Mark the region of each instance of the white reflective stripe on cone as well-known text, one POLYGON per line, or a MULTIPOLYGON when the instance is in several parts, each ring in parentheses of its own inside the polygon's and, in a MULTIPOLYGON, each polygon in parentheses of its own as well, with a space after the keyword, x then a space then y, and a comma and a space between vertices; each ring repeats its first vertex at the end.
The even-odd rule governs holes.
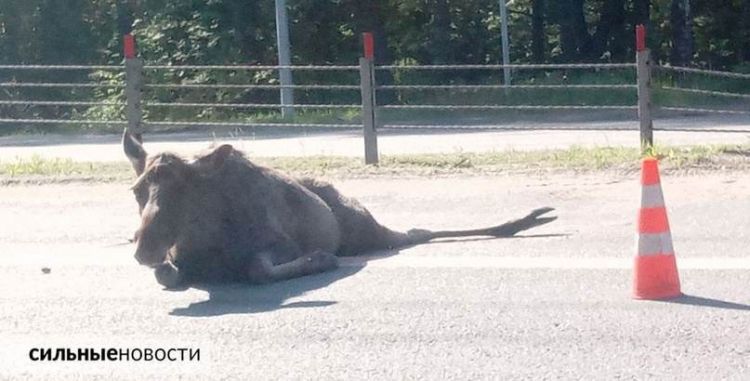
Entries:
POLYGON ((674 251, 671 234, 670 232, 666 232, 662 233, 651 234, 647 233, 641 233, 638 238, 638 255, 644 256, 662 254, 674 254, 674 251))
POLYGON ((645 208, 660 207, 665 205, 663 195, 660 184, 656 184, 652 185, 642 186, 641 208, 645 208))

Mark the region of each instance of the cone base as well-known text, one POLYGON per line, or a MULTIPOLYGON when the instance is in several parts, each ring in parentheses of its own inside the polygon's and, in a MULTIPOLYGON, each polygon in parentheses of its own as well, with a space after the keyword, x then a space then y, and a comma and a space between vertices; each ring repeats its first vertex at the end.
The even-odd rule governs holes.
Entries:
POLYGON ((651 296, 645 297, 637 295, 633 295, 633 299, 638 300, 643 300, 664 301, 671 300, 679 298, 683 296, 684 294, 680 292, 676 293, 678 294, 671 294, 660 296, 651 296))
POLYGON ((633 294, 633 298, 647 300, 663 300, 676 298, 682 296, 676 262, 674 254, 663 255, 636 256, 634 263, 633 294))

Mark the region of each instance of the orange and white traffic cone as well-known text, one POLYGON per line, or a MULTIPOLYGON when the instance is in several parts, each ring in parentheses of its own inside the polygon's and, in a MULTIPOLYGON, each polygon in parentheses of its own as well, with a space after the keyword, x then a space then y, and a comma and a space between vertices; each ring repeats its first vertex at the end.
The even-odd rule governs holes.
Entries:
POLYGON ((645 158, 642 163, 642 189, 641 206, 638 221, 638 252, 634 262, 633 295, 635 299, 663 300, 681 296, 680 283, 668 220, 661 186, 657 158, 645 158))

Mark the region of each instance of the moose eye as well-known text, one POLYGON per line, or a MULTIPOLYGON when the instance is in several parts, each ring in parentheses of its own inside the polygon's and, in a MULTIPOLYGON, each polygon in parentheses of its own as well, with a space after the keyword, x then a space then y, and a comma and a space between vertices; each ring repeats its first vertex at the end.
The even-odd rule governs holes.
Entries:
POLYGON ((152 183, 156 183, 159 177, 158 170, 155 168, 148 172, 148 173, 146 177, 147 182, 152 183))
POLYGON ((162 183, 167 182, 173 178, 174 176, 173 170, 171 168, 161 165, 152 168, 148 173, 146 179, 148 183, 162 183))

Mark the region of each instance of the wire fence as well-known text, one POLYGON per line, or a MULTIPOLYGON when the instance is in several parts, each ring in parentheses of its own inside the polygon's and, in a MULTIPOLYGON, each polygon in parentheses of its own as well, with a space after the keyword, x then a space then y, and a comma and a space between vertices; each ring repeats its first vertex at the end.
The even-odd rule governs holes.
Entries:
POLYGON ((144 65, 142 69, 149 70, 213 70, 236 71, 245 71, 282 70, 287 69, 297 71, 358 71, 360 67, 349 65, 299 65, 295 66, 275 65, 191 65, 144 65))
POLYGON ((621 69, 634 68, 637 66, 633 63, 611 63, 605 64, 585 63, 583 64, 515 64, 503 65, 481 64, 474 65, 470 64, 460 65, 381 65, 376 67, 377 70, 463 70, 467 69, 478 70, 494 70, 511 69, 522 70, 579 69, 621 69))
MULTIPOLYGON (((657 104, 659 110, 691 115, 705 115, 750 116, 750 94, 746 90, 750 84, 750 74, 682 67, 666 66, 657 66, 654 71, 657 77, 656 91, 664 93, 657 104)), ((750 128, 709 128, 704 131, 750 133, 750 128)), ((681 128, 670 128, 669 131, 696 131, 695 129, 681 128)), ((665 131, 666 129, 656 127, 655 129, 665 131)))
POLYGON ((287 105, 281 104, 251 103, 174 103, 152 102, 146 102, 144 106, 157 107, 176 107, 199 108, 240 108, 263 109, 278 109, 284 107, 307 109, 356 109, 361 107, 361 105, 355 104, 291 104, 287 105))
MULTIPOLYGON (((22 82, 17 80, 0 82, 0 88, 17 89, 83 89, 95 91, 117 91, 127 88, 122 66, 110 65, 0 65, 0 72, 15 71, 62 72, 79 71, 99 74, 88 76, 99 78, 100 82, 22 82), (113 77, 102 76, 97 72, 102 70, 119 74, 113 77)), ((45 106, 78 109, 82 108, 103 107, 116 108, 122 119, 99 120, 88 118, 87 112, 61 113, 72 118, 44 117, 53 114, 42 112, 34 115, 40 118, 27 118, 25 113, 15 118, 1 118, 0 123, 31 124, 70 124, 119 126, 126 121, 123 112, 126 105, 125 97, 121 95, 117 101, 83 100, 68 100, 0 99, 0 106, 19 106, 25 111, 45 106)), ((421 91, 444 90, 453 91, 530 90, 602 90, 606 89, 634 90, 636 85, 628 84, 448 84, 421 85, 417 84, 388 84, 376 86, 374 91, 421 91)), ((362 91, 362 84, 298 84, 292 85, 245 83, 153 83, 144 80, 139 87, 146 91, 189 91, 196 90, 279 91, 285 89, 335 92, 348 91, 351 98, 351 92, 362 91)), ((144 110, 151 111, 155 109, 192 109, 196 110, 219 109, 277 110, 283 107, 306 110, 355 110, 363 108, 361 104, 344 103, 336 104, 297 103, 292 104, 249 102, 219 102, 161 101, 157 96, 142 101, 140 105, 144 110)), ((249 65, 141 65, 143 72, 178 71, 226 71, 239 72, 278 71, 284 69, 319 72, 361 71, 361 66, 345 65, 291 66, 249 65)), ((383 104, 374 106, 380 111, 397 110, 534 110, 538 109, 561 110, 615 109, 630 110, 635 106, 542 105, 496 105, 383 104)), ((520 69, 604 69, 633 68, 633 64, 567 64, 563 65, 448 65, 402 66, 389 65, 373 67, 377 71, 426 70, 464 70, 495 71, 507 68, 520 69)), ((325 126, 356 127, 356 123, 276 123, 243 121, 149 120, 147 116, 143 121, 143 126, 187 125, 200 126, 264 126, 275 125, 308 127, 325 126)), ((145 112, 150 116, 158 113, 145 112)), ((488 127, 476 125, 478 129, 488 127)), ((397 125, 380 126, 387 128, 397 125)))
MULTIPOLYGON (((250 127, 363 129, 374 136, 377 129, 446 130, 566 130, 643 131, 643 105, 638 103, 643 92, 638 63, 596 64, 432 65, 376 65, 365 59, 358 65, 306 65, 284 66, 258 65, 145 65, 137 59, 125 65, 0 65, 0 125, 58 125, 105 126, 111 129, 126 127, 143 131, 195 127, 250 127), (557 112, 625 112, 634 122, 632 126, 527 124, 519 125, 494 122, 503 119, 504 112, 557 112), (275 115, 284 108, 323 113, 310 122, 284 120, 275 115), (279 84, 277 75, 282 69, 304 74, 293 84, 279 84), (278 92, 296 90, 299 95, 295 103, 278 102, 278 92), (226 73, 224 82, 208 82, 205 73, 212 71, 226 73), (508 68, 516 73, 514 83, 503 83, 501 73, 508 68), (440 112, 449 113, 450 117, 442 118, 440 112), (641 127, 635 122, 640 114, 641 127)), ((750 116, 748 85, 750 74, 665 66, 648 67, 655 77, 646 90, 655 94, 648 107, 658 114, 698 114, 750 116)), ((702 129, 717 132, 750 133, 750 127, 702 129)), ((660 128, 658 124, 651 131, 697 131, 693 128, 660 128)))
POLYGON ((718 91, 704 90, 688 88, 684 88, 668 86, 661 86, 661 89, 682 92, 696 94, 716 96, 723 96, 728 97, 739 98, 750 99, 750 94, 733 93, 731 92, 718 91))
POLYGON ((707 75, 707 76, 722 77, 740 79, 750 79, 750 74, 720 71, 692 68, 672 66, 658 66, 658 70, 663 71, 668 71, 686 73, 691 73, 707 75))
POLYGON ((0 82, 0 88, 124 88, 125 84, 90 83, 30 83, 8 82, 0 82))
POLYGON ((489 89, 493 90, 529 89, 533 90, 552 89, 560 89, 564 90, 575 89, 637 89, 637 85, 617 84, 604 85, 590 84, 570 84, 566 85, 383 85, 375 87, 379 90, 480 90, 489 89))
POLYGON ((234 89, 247 90, 252 89, 273 90, 288 89, 311 90, 360 90, 360 85, 275 85, 233 84, 196 84, 182 83, 180 84, 147 84, 143 86, 148 89, 234 89))
MULTIPOLYGON (((280 127, 317 128, 342 128, 353 129, 362 126, 353 122, 310 122, 266 121, 268 115, 262 115, 258 118, 236 118, 240 120, 202 120, 194 116, 205 114, 207 110, 248 110, 252 113, 274 111, 284 107, 305 110, 358 110, 362 104, 340 103, 321 104, 315 103, 281 104, 273 101, 273 92, 288 89, 300 91, 324 91, 328 93, 343 92, 348 100, 358 96, 361 86, 353 80, 346 84, 317 83, 285 85, 273 83, 274 78, 263 78, 272 83, 260 83, 252 78, 246 83, 191 83, 192 78, 181 72, 231 71, 235 73, 289 70, 308 72, 344 72, 359 71, 359 66, 344 65, 306 66, 215 65, 141 65, 140 81, 135 87, 143 90, 137 106, 144 117, 140 126, 147 129, 188 127, 280 127), (258 99, 264 102, 211 102, 205 91, 267 92, 272 94, 248 99, 258 99), (163 83, 175 79, 174 75, 160 76, 159 72, 170 72, 181 71, 178 83, 163 83), (174 91, 205 93, 186 97, 174 96, 174 91), (159 109, 184 110, 170 114, 159 109), (173 118, 183 114, 185 118, 173 118), (158 117, 164 113, 168 117, 158 117)), ((128 124, 126 107, 128 103, 126 66, 104 65, 0 65, 0 120, 0 124, 7 126, 32 125, 76 125, 86 127, 106 126, 115 129, 128 124), (72 77, 84 79, 79 82, 54 80, 72 77), (64 100, 42 99, 44 98, 69 98, 64 100), (44 90, 57 92, 45 94, 44 90)))
POLYGON ((615 125, 610 126, 596 125, 567 125, 545 124, 526 124, 522 125, 496 124, 442 124, 438 125, 430 124, 387 124, 382 126, 384 128, 399 130, 414 130, 414 128, 428 130, 460 130, 509 131, 638 131, 638 127, 634 124, 629 126, 615 125))
POLYGON ((591 106, 583 105, 383 105, 378 108, 385 110, 392 109, 415 110, 425 109, 428 110, 443 110, 447 111, 456 110, 637 110, 637 106, 617 105, 612 106, 608 105, 595 105, 591 106))

